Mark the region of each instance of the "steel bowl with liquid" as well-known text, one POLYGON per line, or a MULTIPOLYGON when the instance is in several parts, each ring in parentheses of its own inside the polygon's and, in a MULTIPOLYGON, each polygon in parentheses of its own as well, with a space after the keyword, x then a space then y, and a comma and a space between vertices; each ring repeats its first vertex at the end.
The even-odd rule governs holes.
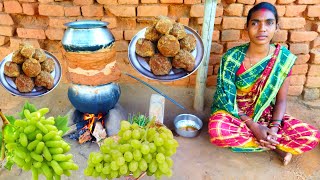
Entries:
POLYGON ((196 116, 191 114, 181 114, 177 116, 176 117, 174 120, 175 132, 181 136, 191 138, 197 136, 200 132, 201 129, 203 125, 203 121, 196 116))

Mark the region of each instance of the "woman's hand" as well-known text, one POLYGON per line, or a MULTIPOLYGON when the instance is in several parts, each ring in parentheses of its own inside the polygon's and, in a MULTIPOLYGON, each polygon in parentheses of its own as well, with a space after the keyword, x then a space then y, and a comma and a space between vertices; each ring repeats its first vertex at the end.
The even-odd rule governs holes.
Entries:
POLYGON ((268 127, 269 131, 268 129, 267 141, 261 140, 259 141, 265 144, 270 144, 270 143, 275 146, 276 145, 280 143, 277 140, 278 137, 282 135, 278 135, 277 133, 279 129, 277 128, 279 127, 272 127, 269 129, 268 127))
POLYGON ((277 140, 277 134, 273 132, 273 131, 268 128, 269 130, 268 129, 268 134, 266 140, 262 140, 262 138, 259 142, 261 146, 266 147, 272 149, 276 149, 276 145, 280 144, 279 143, 277 140))
POLYGON ((267 130, 268 128, 259 124, 255 122, 252 122, 248 127, 250 128, 253 133, 255 137, 258 141, 263 140, 267 140, 267 130))
POLYGON ((277 134, 277 133, 279 129, 278 127, 271 127, 270 130, 275 133, 277 134))
POLYGON ((253 133, 253 134, 260 144, 262 146, 268 148, 273 149, 277 148, 275 146, 280 143, 277 140, 277 133, 267 127, 261 125, 255 122, 252 122, 248 127, 250 128, 253 133))

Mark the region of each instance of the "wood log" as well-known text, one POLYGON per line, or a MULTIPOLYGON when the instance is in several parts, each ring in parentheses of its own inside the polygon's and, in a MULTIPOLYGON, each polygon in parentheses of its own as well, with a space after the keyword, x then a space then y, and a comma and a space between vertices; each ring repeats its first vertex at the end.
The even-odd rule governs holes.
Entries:
POLYGON ((200 66, 197 72, 194 103, 193 106, 196 111, 203 111, 204 107, 204 94, 206 85, 208 66, 209 62, 211 45, 213 32, 214 28, 215 14, 216 12, 217 0, 206 0, 205 2, 205 6, 204 19, 202 31, 202 38, 204 46, 204 52, 203 61, 200 66))

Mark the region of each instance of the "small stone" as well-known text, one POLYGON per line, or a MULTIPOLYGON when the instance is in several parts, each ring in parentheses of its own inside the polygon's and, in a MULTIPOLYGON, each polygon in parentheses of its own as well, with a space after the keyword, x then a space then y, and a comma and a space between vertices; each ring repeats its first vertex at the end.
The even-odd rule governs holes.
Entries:
POLYGON ((127 113, 123 107, 118 103, 117 103, 113 109, 109 110, 109 112, 106 117, 105 126, 105 127, 107 131, 107 135, 110 136, 116 135, 119 132, 120 128, 120 124, 121 120, 127 120, 127 113))
POLYGON ((94 130, 92 134, 96 139, 96 142, 100 142, 101 140, 105 139, 107 135, 105 130, 100 121, 96 122, 94 130))
POLYGON ((303 94, 303 99, 306 101, 315 100, 319 98, 320 96, 320 90, 317 88, 305 88, 303 94))

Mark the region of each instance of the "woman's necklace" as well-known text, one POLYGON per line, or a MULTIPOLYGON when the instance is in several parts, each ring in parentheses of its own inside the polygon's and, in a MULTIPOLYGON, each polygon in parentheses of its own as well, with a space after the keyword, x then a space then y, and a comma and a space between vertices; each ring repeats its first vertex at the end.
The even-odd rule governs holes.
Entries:
MULTIPOLYGON (((254 66, 253 65, 252 61, 251 60, 250 56, 247 55, 248 59, 249 59, 250 67, 254 66)), ((268 52, 266 56, 268 56, 271 48, 270 49, 270 44, 269 47, 268 52)))

